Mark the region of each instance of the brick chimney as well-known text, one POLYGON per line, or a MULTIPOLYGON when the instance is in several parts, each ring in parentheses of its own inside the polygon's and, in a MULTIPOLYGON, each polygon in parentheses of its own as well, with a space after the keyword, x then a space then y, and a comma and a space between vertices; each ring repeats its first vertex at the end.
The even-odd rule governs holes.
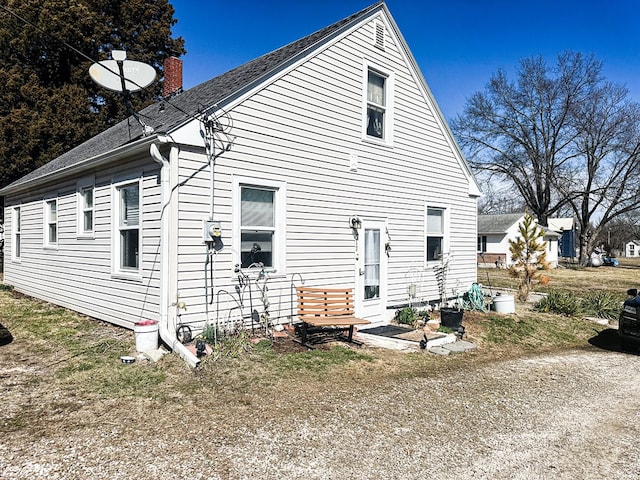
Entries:
POLYGON ((164 62, 164 74, 163 93, 163 97, 167 97, 173 94, 181 92, 183 87, 182 69, 183 61, 176 57, 167 57, 164 62))

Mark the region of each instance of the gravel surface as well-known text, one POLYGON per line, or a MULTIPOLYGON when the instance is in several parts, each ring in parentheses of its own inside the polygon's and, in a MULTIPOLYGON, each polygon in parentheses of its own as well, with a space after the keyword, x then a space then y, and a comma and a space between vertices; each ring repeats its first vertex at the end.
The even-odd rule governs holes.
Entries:
MULTIPOLYGON (((204 479, 460 479, 483 478, 499 479, 564 478, 569 479, 640 478, 640 402, 640 356, 593 349, 494 362, 447 375, 399 380, 370 387, 329 386, 324 390, 294 398, 256 404, 250 401, 223 409, 203 398, 199 405, 160 405, 152 399, 78 403, 77 412, 56 413, 54 398, 47 400, 49 411, 43 412, 51 426, 38 435, 28 429, 6 430, 0 437, 0 479, 145 479, 149 478, 204 479), (181 411, 192 412, 194 406, 202 412, 197 418, 185 418, 181 411)), ((6 393, 0 417, 7 418, 16 405, 38 401, 46 392, 31 392, 34 397, 18 400, 10 393, 37 372, 37 366, 4 366, 1 376, 6 393)), ((59 398, 60 406, 74 399, 59 398)))

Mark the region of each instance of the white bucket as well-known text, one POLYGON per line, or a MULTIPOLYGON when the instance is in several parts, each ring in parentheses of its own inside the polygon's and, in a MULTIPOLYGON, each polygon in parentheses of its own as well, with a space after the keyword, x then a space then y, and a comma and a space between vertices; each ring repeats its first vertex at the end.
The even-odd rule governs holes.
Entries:
POLYGON ((493 310, 499 313, 515 313, 515 303, 513 295, 506 295, 497 295, 493 297, 493 302, 492 306, 493 310))
POLYGON ((134 323, 134 330, 136 345, 136 350, 139 352, 144 352, 158 349, 158 321, 146 320, 145 321, 134 323))

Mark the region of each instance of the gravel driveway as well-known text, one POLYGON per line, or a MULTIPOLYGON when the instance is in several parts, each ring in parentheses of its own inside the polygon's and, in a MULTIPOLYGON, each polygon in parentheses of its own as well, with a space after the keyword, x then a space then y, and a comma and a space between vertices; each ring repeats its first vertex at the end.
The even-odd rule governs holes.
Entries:
MULTIPOLYGON (((247 402, 222 408, 203 397, 198 406, 201 413, 197 418, 185 417, 181 410, 192 411, 193 405, 161 404, 152 399, 118 400, 91 403, 78 400, 78 414, 43 412, 54 426, 41 435, 21 428, 0 435, 0 478, 7 479, 246 479, 529 479, 536 478, 565 479, 640 478, 640 356, 591 348, 583 350, 480 364, 461 372, 386 382, 373 387, 331 385, 322 391, 291 398, 281 404, 247 402)), ((4 401, 1 409, 16 407, 4 401)))

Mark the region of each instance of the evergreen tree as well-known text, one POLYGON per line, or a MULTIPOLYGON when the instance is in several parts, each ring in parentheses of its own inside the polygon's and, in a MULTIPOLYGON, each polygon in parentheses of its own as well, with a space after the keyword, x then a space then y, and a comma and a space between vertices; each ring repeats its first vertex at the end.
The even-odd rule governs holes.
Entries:
MULTIPOLYGON (((163 77, 163 62, 166 57, 184 55, 184 39, 171 37, 171 28, 176 22, 173 7, 165 0, 0 0, 0 29, 0 153, 0 187, 8 184, 126 117, 127 111, 120 94, 106 90, 91 80, 88 70, 93 62, 108 59, 112 50, 126 50, 128 59, 148 63, 156 69, 159 78, 163 77)), ((133 109, 138 110, 151 103, 160 92, 161 84, 157 82, 132 97, 133 109)))
POLYGON ((509 248, 514 264, 509 268, 509 272, 512 277, 520 280, 518 295, 519 299, 523 301, 527 300, 533 284, 541 280, 542 277, 541 270, 549 270, 549 265, 546 259, 546 245, 543 239, 544 235, 544 231, 542 227, 538 226, 535 219, 530 213, 526 212, 522 222, 518 225, 519 235, 515 240, 509 240, 509 248))

